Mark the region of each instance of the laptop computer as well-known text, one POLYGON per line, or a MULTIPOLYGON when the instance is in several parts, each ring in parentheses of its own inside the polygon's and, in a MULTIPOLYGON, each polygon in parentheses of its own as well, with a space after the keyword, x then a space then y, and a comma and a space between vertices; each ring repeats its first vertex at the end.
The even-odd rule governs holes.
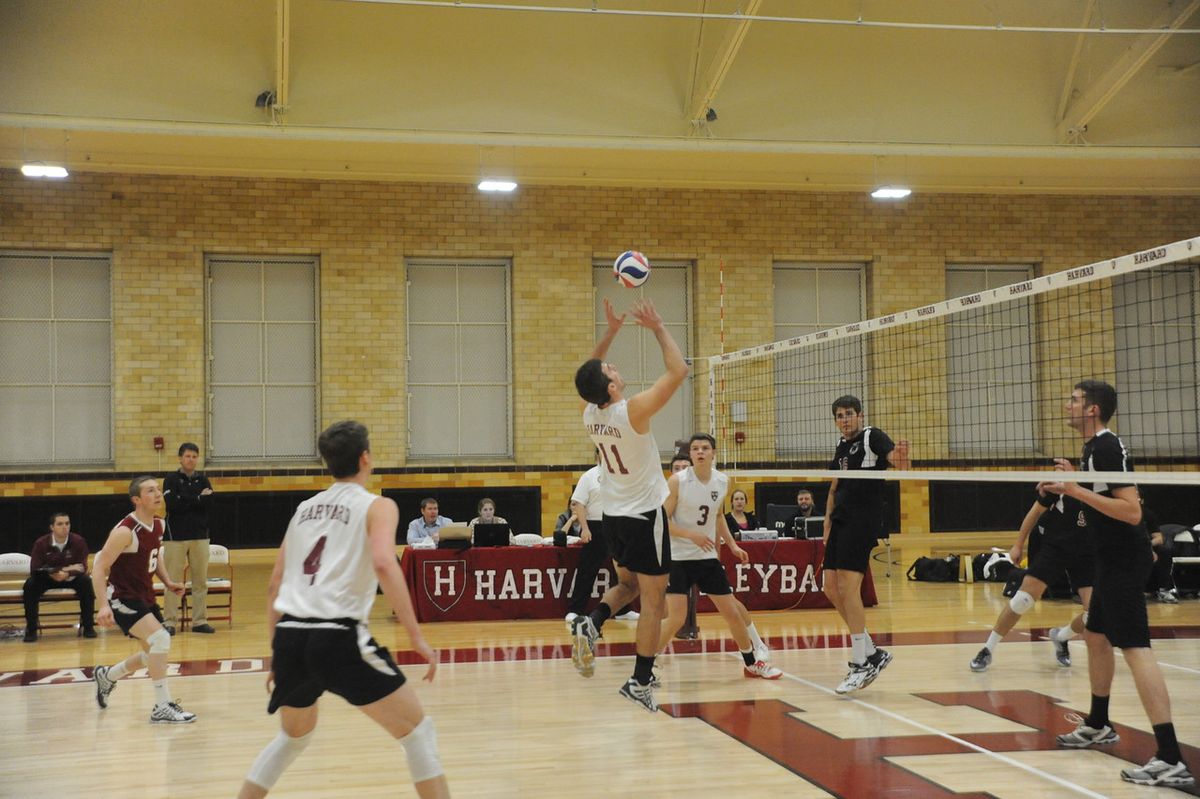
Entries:
POLYGON ((474 529, 474 546, 478 547, 499 546, 508 546, 510 542, 511 529, 510 525, 501 523, 487 524, 477 523, 474 529))
POLYGON ((464 523, 451 523, 440 528, 438 532, 439 540, 438 549, 464 549, 471 546, 471 531, 468 525, 464 523))
POLYGON ((797 538, 811 539, 819 539, 823 538, 825 516, 810 516, 796 518, 797 530, 797 538))

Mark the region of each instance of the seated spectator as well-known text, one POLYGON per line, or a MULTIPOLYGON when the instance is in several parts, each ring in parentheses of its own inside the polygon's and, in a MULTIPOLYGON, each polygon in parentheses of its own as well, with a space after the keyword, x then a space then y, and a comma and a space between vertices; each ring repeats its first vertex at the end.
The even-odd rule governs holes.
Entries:
POLYGON ((55 588, 68 588, 74 591, 80 601, 80 630, 84 637, 95 638, 94 621, 94 592, 91 580, 87 573, 88 546, 81 536, 70 532, 70 517, 64 513, 54 513, 50 519, 50 532, 36 541, 31 552, 30 576, 22 587, 26 620, 25 643, 36 642, 38 635, 38 614, 39 600, 46 591, 55 588))
POLYGON ((421 516, 411 521, 407 530, 406 541, 410 545, 430 539, 436 543, 439 539, 438 529, 452 523, 452 519, 439 515, 439 509, 437 500, 433 498, 425 498, 420 501, 421 516))
POLYGON ((582 532, 581 525, 577 517, 569 506, 567 509, 558 515, 554 527, 554 532, 565 532, 567 535, 579 537, 582 532))
POLYGON ((1160 529, 1160 524, 1156 516, 1150 509, 1143 506, 1143 521, 1150 536, 1154 561, 1144 590, 1154 599, 1162 603, 1173 604, 1178 603, 1172 574, 1173 558, 1173 541, 1167 541, 1160 529))
POLYGON ((797 517, 810 517, 814 515, 815 511, 815 507, 812 493, 806 489, 799 489, 797 496, 797 500, 798 510, 797 517))
POLYGON ((477 509, 478 516, 472 519, 469 523, 469 527, 473 529, 478 524, 507 524, 506 519, 495 515, 495 504, 493 500, 485 497, 478 502, 477 509))
POLYGON ((725 515, 727 525, 732 534, 739 539, 741 531, 758 529, 759 523, 754 513, 745 510, 748 499, 746 492, 738 488, 731 495, 731 511, 725 515))

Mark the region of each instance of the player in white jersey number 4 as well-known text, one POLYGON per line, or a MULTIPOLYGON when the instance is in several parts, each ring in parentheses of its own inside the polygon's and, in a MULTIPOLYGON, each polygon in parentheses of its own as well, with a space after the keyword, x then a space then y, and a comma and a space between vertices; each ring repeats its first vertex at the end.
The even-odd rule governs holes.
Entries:
MULTIPOLYGON (((431 682, 437 670, 437 655, 423 639, 396 556, 395 543, 399 517, 395 501, 369 493, 365 486, 373 468, 366 427, 354 421, 334 423, 319 436, 318 449, 336 481, 330 488, 301 503, 290 523, 272 573, 268 590, 267 620, 273 649, 272 670, 268 677, 269 713, 280 710, 281 731, 251 765, 238 799, 258 799, 266 795, 287 768, 308 746, 317 722, 317 700, 326 691, 338 694, 384 728, 403 747, 417 795, 430 799, 450 796, 440 761, 432 719, 425 715, 415 692, 386 649, 375 642, 365 624, 379 586, 406 630, 412 647, 429 665, 423 679, 431 682)), ((349 792, 327 786, 326 795, 343 795, 349 792)))
POLYGON ((658 642, 662 651, 685 622, 688 594, 694 585, 707 595, 726 622, 744 660, 744 676, 771 680, 780 679, 782 672, 756 653, 747 623, 743 619, 718 553, 719 544, 724 543, 733 555, 745 564, 750 557, 732 538, 722 512, 723 504, 729 489, 728 477, 713 468, 716 440, 708 434, 696 434, 690 438, 689 451, 692 466, 672 474, 668 481, 669 492, 665 505, 673 538, 671 571, 667 592, 667 616, 658 642))
POLYGON ((663 353, 665 372, 648 388, 628 399, 624 398, 625 382, 614 365, 603 360, 625 320, 604 300, 607 329, 590 358, 575 373, 576 390, 584 401, 583 422, 589 435, 599 450, 606 477, 601 485, 604 530, 609 537, 619 582, 607 591, 595 611, 572 620, 573 660, 580 673, 589 677, 594 671, 595 644, 601 624, 616 610, 641 595, 641 615, 638 621, 635 670, 618 692, 650 712, 658 711, 651 686, 671 562, 669 531, 662 505, 668 493, 661 467, 659 451, 650 429, 651 418, 666 405, 687 376, 689 370, 681 351, 650 301, 640 299, 630 310, 635 322, 653 333, 663 353))

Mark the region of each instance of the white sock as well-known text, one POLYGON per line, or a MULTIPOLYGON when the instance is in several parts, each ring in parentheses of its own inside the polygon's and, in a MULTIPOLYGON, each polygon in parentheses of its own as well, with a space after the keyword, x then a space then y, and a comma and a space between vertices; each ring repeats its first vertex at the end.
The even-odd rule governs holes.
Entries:
POLYGON ((763 649, 767 648, 766 644, 763 642, 753 622, 746 627, 747 632, 751 639, 752 644, 755 649, 763 649))
POLYGON ((124 660, 123 660, 109 668, 107 673, 108 679, 115 681, 120 679, 129 673, 124 660))
POLYGON ((1057 629, 1053 638, 1057 643, 1065 643, 1072 639, 1075 634, 1070 625, 1057 629))
POLYGON ((852 648, 852 662, 859 665, 866 663, 866 643, 867 637, 865 633, 862 634, 851 634, 852 648))
POLYGON ((172 701, 171 697, 166 686, 166 677, 161 680, 157 680, 153 681, 153 685, 156 699, 156 705, 160 705, 168 703, 172 701))
POLYGON ((876 653, 877 649, 873 642, 873 640, 869 634, 869 632, 864 629, 864 635, 866 639, 865 655, 869 658, 876 653))
POLYGON ((989 652, 994 652, 996 648, 1003 638, 1004 637, 993 630, 990 634, 985 645, 989 652))

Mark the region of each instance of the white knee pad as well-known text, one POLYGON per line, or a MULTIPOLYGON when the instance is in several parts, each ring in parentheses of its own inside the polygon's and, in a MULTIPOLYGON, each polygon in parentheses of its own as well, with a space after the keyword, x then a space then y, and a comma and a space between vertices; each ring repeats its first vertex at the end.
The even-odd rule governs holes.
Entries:
POLYGON ((140 666, 144 668, 148 666, 149 662, 149 655, 143 651, 134 656, 139 660, 140 666))
POLYGON ((1010 601, 1010 607, 1015 614, 1022 615, 1030 610, 1035 604, 1035 600, 1032 595, 1024 591, 1017 591, 1010 601))
POLYGON ((404 747, 410 771, 412 782, 417 783, 441 776, 444 772, 439 759, 434 724, 430 716, 426 716, 407 736, 399 740, 404 747))
POLYGON ((170 651, 171 637, 169 633, 164 629, 160 628, 146 638, 146 642, 149 646, 149 654, 166 654, 170 651))
POLYGON ((314 733, 312 732, 300 737, 293 738, 281 731, 277 735, 258 756, 247 774, 247 780, 269 791, 288 767, 307 747, 314 733))

